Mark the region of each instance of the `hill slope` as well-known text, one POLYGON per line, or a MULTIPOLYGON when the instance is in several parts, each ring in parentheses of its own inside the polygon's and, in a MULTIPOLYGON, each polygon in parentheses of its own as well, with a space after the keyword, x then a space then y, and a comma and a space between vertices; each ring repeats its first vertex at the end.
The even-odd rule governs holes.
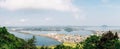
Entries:
POLYGON ((5 27, 0 27, 0 49, 36 49, 36 47, 34 43, 35 37, 32 37, 34 38, 27 40, 29 41, 26 41, 20 38, 16 37, 12 34, 9 33, 5 27))

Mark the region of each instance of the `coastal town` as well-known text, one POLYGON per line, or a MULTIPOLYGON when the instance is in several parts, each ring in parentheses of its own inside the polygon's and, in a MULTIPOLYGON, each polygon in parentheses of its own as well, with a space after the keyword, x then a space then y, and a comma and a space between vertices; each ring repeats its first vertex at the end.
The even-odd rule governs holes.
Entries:
POLYGON ((46 34, 41 34, 38 36, 43 36, 51 38, 56 40, 60 42, 70 42, 77 43, 82 41, 86 39, 87 37, 88 36, 83 37, 79 35, 73 35, 61 34, 53 33, 50 33, 46 34))
MULTIPOLYGON (((56 40, 63 43, 66 42, 74 43, 78 43, 84 41, 87 37, 91 36, 89 35, 83 36, 82 36, 78 34, 78 35, 67 34, 63 34, 53 33, 49 33, 45 34, 33 34, 34 35, 46 37, 56 40)), ((94 31, 94 33, 90 35, 93 35, 101 36, 103 33, 106 33, 106 31, 94 31)), ((20 33, 28 34, 31 34, 30 32, 26 32, 24 31, 20 33)), ((118 33, 118 34, 120 38, 120 33, 118 33)))
MULTIPOLYGON (((35 35, 40 36, 47 37, 58 41, 64 43, 65 42, 74 43, 78 43, 84 41, 87 37, 91 36, 89 35, 84 36, 78 35, 80 34, 75 35, 71 34, 64 34, 54 33, 40 34, 34 34, 29 31, 22 31, 18 33, 31 34, 33 35, 37 36, 35 35)), ((101 36, 103 33, 106 33, 106 31, 94 31, 93 34, 90 35, 93 35, 101 36)), ((118 34, 120 38, 120 33, 118 33, 118 34)))
MULTIPOLYGON (((91 35, 95 35, 100 36, 104 33, 105 33, 109 30, 105 31, 95 30, 87 30, 93 32, 89 35, 87 35, 83 36, 79 34, 65 34, 54 32, 47 33, 43 34, 39 33, 41 34, 36 34, 30 31, 25 31, 21 30, 17 31, 14 29, 11 30, 13 31, 26 34, 31 34, 37 36, 41 36, 53 39, 63 43, 66 42, 74 43, 78 43, 83 41, 88 37, 91 35)), ((111 30, 115 33, 116 32, 118 32, 118 36, 120 37, 120 32, 119 34, 120 31, 118 30, 111 30)), ((81 33, 82 33, 82 32, 81 31, 81 33)))
POLYGON ((41 36, 53 39, 63 43, 65 42, 76 43, 80 42, 84 40, 88 37, 90 36, 85 36, 77 35, 67 34, 63 34, 53 33, 41 34, 34 34, 28 31, 22 31, 18 33, 31 34, 37 36, 41 36))

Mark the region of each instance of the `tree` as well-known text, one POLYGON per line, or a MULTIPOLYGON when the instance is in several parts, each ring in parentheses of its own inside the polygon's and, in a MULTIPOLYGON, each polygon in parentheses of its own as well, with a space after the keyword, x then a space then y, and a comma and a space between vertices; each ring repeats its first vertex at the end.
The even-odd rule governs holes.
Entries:
POLYGON ((84 41, 83 44, 83 49, 97 49, 97 46, 100 39, 100 37, 95 35, 93 35, 91 36, 84 41))
POLYGON ((35 43, 35 37, 33 35, 33 38, 28 40, 28 41, 22 39, 17 37, 12 34, 11 34, 7 31, 6 27, 0 27, 0 49, 37 49, 34 43, 35 43))
POLYGON ((119 45, 120 47, 120 41, 118 40, 118 36, 116 32, 115 34, 110 31, 106 32, 108 33, 101 34, 103 35, 101 37, 94 35, 93 35, 88 38, 82 43, 83 45, 83 49, 120 49, 119 45))
POLYGON ((73 49, 84 49, 79 45, 81 44, 77 44, 75 48, 73 49))
POLYGON ((118 41, 119 38, 117 33, 116 31, 114 38, 115 39, 117 39, 118 41))
POLYGON ((115 49, 116 47, 115 42, 119 41, 118 40, 118 36, 116 32, 115 35, 110 31, 109 31, 105 34, 103 34, 100 40, 99 44, 99 48, 104 49, 115 49))
POLYGON ((27 39, 29 40, 25 43, 24 48, 27 49, 37 49, 35 45, 35 37, 34 35, 32 39, 27 39))
POLYGON ((44 45, 43 47, 42 45, 40 49, 44 49, 44 45))
POLYGON ((54 49, 64 49, 65 46, 62 44, 61 45, 57 45, 54 49))
POLYGON ((73 48, 69 46, 64 46, 62 43, 61 45, 57 45, 54 49, 73 49, 73 48))

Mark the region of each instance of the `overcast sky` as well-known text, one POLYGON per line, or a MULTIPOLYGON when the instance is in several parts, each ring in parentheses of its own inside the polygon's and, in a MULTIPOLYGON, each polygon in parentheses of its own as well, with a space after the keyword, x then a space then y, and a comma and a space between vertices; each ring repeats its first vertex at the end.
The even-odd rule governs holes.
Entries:
POLYGON ((74 25, 81 26, 85 25, 90 26, 96 26, 105 25, 116 26, 120 26, 120 0, 0 0, 0 25, 7 26, 34 26, 47 25, 52 26, 57 25, 61 26, 62 25, 74 25))

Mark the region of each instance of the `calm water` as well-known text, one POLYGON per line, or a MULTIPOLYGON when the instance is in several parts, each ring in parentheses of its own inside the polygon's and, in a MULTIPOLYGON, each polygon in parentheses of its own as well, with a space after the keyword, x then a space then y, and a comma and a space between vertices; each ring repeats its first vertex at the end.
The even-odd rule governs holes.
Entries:
POLYGON ((87 31, 83 30, 80 30, 82 31, 74 31, 70 32, 62 31, 30 31, 32 35, 33 34, 41 34, 54 33, 62 34, 66 34, 79 35, 83 36, 87 35, 91 35, 93 33, 90 31, 85 30, 87 31))
MULTIPOLYGON (((24 39, 28 39, 32 38, 33 35, 30 35, 33 34, 40 34, 53 33, 66 34, 75 34, 84 35, 82 36, 87 35, 89 35, 93 32, 87 31, 75 31, 71 32, 61 31, 58 32, 54 31, 31 31, 31 33, 32 34, 26 34, 15 32, 9 32, 20 38, 24 39)), ((44 46, 43 45, 45 46, 54 45, 62 44, 61 43, 53 39, 46 37, 39 36, 35 36, 36 38, 36 45, 40 46, 44 46)))
MULTIPOLYGON (((45 46, 54 45, 62 44, 61 43, 53 39, 45 37, 39 36, 35 36, 36 38, 36 45, 40 46, 44 46, 43 45, 45 46)), ((20 38, 28 40, 26 39, 29 39, 33 37, 33 35, 27 34, 25 34, 13 32, 9 32, 20 38)))

